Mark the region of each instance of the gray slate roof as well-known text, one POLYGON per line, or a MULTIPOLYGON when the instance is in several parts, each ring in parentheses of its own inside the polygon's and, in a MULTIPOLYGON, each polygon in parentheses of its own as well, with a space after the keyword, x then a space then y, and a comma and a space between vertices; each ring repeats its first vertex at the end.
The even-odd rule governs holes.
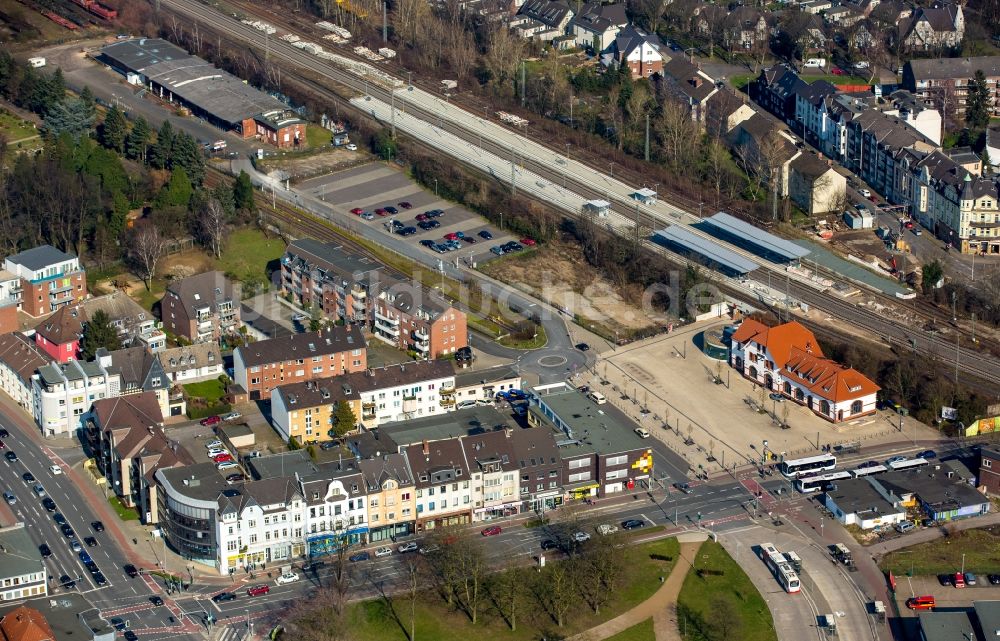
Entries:
POLYGON ((353 329, 348 324, 314 332, 307 332, 290 336, 259 341, 238 348, 244 364, 248 367, 302 358, 304 359, 358 349, 364 351, 366 347, 365 337, 360 329, 353 329))
POLYGON ((51 265, 71 260, 76 256, 64 252, 49 245, 42 245, 8 257, 6 260, 12 263, 21 265, 30 270, 39 270, 51 265))
POLYGON ((44 567, 38 548, 22 525, 0 530, 0 577, 4 578, 18 576, 34 572, 44 571, 44 567))
POLYGON ((993 77, 1000 76, 1000 56, 985 56, 981 57, 911 59, 907 64, 910 68, 915 81, 957 78, 961 79, 972 78, 977 70, 982 70, 986 77, 993 77))

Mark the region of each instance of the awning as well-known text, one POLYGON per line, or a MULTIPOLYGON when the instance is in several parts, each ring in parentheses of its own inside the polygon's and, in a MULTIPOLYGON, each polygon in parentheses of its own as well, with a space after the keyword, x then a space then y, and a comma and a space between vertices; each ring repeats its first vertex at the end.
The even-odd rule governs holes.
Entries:
POLYGON ((590 481, 585 481, 567 485, 563 488, 571 492, 577 492, 585 490, 600 488, 600 484, 598 482, 590 481))
POLYGON ((511 507, 516 507, 520 505, 521 501, 513 502, 490 506, 486 506, 481 508, 476 508, 473 513, 479 513, 491 510, 505 509, 511 507))

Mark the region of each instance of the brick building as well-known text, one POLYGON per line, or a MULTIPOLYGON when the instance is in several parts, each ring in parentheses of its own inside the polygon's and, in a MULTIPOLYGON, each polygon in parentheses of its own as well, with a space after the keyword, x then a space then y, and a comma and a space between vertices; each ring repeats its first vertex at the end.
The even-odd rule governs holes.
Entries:
POLYGON ((1000 451, 994 449, 983 447, 979 451, 980 456, 978 478, 978 486, 984 489, 988 493, 994 495, 1000 495, 1000 451))
POLYGON ((193 343, 215 341, 226 335, 237 332, 240 322, 240 306, 231 284, 222 272, 212 271, 171 282, 161 302, 161 318, 166 331, 185 338, 193 343))
POLYGON ((234 364, 234 381, 248 393, 250 400, 259 400, 268 398, 272 389, 281 385, 301 382, 353 372, 360 372, 367 369, 366 341, 362 331, 349 325, 261 341, 238 347, 233 354, 234 364))
POLYGON ((46 315, 65 305, 83 300, 87 295, 86 275, 77 257, 59 250, 49 245, 43 245, 5 258, 4 269, 20 279, 21 291, 21 303, 18 308, 30 316, 37 317, 46 315))
POLYGON ((468 345, 468 332, 466 315, 452 306, 433 291, 425 290, 409 282, 398 281, 381 291, 372 303, 372 335, 377 339, 404 350, 415 352, 425 358, 434 358, 453 353, 457 350, 468 345))

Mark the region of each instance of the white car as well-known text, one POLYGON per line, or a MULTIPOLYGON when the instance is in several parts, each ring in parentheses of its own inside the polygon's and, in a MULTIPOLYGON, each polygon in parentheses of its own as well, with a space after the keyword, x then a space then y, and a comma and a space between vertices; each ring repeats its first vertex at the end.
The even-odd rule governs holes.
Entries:
POLYGON ((633 430, 639 437, 645 439, 650 437, 650 433, 646 428, 638 427, 633 430))
POLYGON ((357 145, 353 143, 349 143, 351 144, 346 145, 346 149, 349 151, 357 151, 357 145))
POLYGON ((230 453, 225 449, 213 448, 208 451, 209 458, 213 458, 222 454, 226 454, 230 453))
POLYGON ((376 558, 388 556, 392 555, 392 549, 389 547, 380 547, 376 549, 374 554, 376 558))
POLYGON ((578 543, 582 543, 587 541, 591 539, 591 534, 581 531, 579 531, 573 534, 573 539, 578 543))
POLYGON ((62 468, 58 465, 54 465, 50 466, 49 471, 54 475, 60 475, 63 473, 62 468))
POLYGON ((235 420, 241 418, 242 414, 239 412, 234 411, 221 416, 222 420, 226 421, 230 421, 235 420))
POLYGON ((280 575, 276 580, 276 585, 281 585, 295 582, 299 580, 300 576, 294 572, 288 572, 280 575))
POLYGON ((871 198, 871 191, 865 188, 861 188, 863 189, 859 189, 859 193, 864 197, 867 198, 871 198))
POLYGON ((236 468, 240 466, 234 461, 228 461, 217 464, 217 469, 221 471, 236 468))
POLYGON ((223 447, 223 443, 219 440, 213 440, 205 445, 207 449, 218 449, 223 447))
POLYGON ((399 554, 416 551, 418 550, 418 545, 415 541, 411 541, 398 546, 397 551, 399 554))

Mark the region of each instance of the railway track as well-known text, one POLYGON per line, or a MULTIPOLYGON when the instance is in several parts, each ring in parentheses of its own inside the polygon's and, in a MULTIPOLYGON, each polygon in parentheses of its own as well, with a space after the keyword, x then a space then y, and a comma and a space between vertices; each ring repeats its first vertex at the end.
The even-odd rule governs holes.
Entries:
MULTIPOLYGON (((897 322, 867 308, 844 301, 834 294, 829 294, 792 280, 787 287, 790 296, 830 315, 862 326, 891 345, 907 345, 911 339, 916 343, 915 349, 930 354, 943 361, 955 360, 956 354, 960 370, 977 379, 1000 386, 1000 361, 977 350, 971 350, 933 333, 923 332, 909 324, 897 322)), ((280 40, 272 38, 268 45, 270 54, 356 91, 389 103, 391 99, 389 90, 331 65, 280 40)), ((263 47, 264 34, 201 4, 179 0, 161 0, 163 6, 171 8, 231 38, 263 47)), ((427 122, 438 122, 439 128, 499 157, 510 157, 509 148, 458 123, 447 120, 413 102, 407 102, 405 110, 427 122)), ((608 194, 576 176, 553 169, 549 163, 523 154, 516 159, 521 167, 556 183, 565 181, 577 193, 588 198, 606 198, 608 194)), ((612 210, 621 217, 653 229, 675 222, 613 202, 612 210)), ((297 80, 320 94, 341 102, 343 98, 311 78, 298 75, 297 80)), ((778 266, 763 264, 761 270, 780 277, 786 272, 778 266)), ((939 311, 921 313, 925 321, 943 322, 939 311)), ((874 293, 875 298, 887 305, 898 306, 898 300, 874 293)), ((314 33, 289 29, 310 38, 316 38, 314 33)), ((759 263, 759 257, 733 248, 759 263)), ((842 281, 842 276, 827 271, 827 275, 842 281)), ((747 300, 747 292, 739 292, 737 297, 747 300)), ((662 248, 647 242, 646 245, 663 252, 662 248)), ((766 276, 755 276, 760 283, 766 276)), ((973 344, 967 336, 964 344, 973 344)), ((684 215, 684 210, 671 206, 684 215)))

